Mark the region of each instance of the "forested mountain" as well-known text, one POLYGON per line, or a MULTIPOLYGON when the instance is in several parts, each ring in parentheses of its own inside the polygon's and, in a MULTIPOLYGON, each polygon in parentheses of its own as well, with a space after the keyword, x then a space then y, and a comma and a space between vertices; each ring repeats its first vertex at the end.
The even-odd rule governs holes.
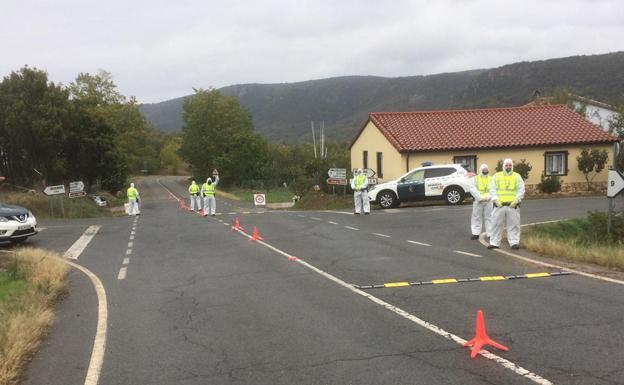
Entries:
MULTIPOLYGON (((497 68, 431 75, 390 78, 367 76, 351 76, 282 84, 248 84, 228 86, 220 89, 223 94, 237 97, 243 106, 251 112, 255 129, 271 141, 297 142, 310 139, 310 121, 325 121, 326 133, 331 138, 339 140, 350 140, 365 120, 369 111, 398 111, 509 106, 517 106, 529 102, 537 89, 543 95, 547 95, 557 88, 566 88, 573 93, 608 103, 620 105, 624 103, 624 51, 601 55, 579 56, 539 61, 515 63, 497 68)), ((141 105, 141 111, 154 126, 163 131, 179 131, 183 125, 181 116, 183 97, 158 103, 141 105)))

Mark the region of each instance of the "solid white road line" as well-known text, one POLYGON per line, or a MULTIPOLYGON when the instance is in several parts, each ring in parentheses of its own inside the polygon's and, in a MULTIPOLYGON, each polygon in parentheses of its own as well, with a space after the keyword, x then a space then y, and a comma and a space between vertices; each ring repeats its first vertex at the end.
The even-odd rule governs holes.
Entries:
POLYGON ((374 235, 381 237, 389 238, 392 236, 388 235, 387 235, 379 233, 371 233, 374 235))
POLYGON ((65 252, 64 257, 72 259, 78 259, 79 255, 83 252, 92 239, 97 233, 101 226, 93 225, 88 227, 80 238, 65 252))
POLYGON ((122 280, 126 278, 127 272, 127 267, 122 267, 119 272, 118 275, 117 279, 120 280, 122 280))
POLYGON ((358 231, 360 229, 353 227, 349 226, 345 226, 345 228, 352 230, 358 231))
POLYGON ((124 258, 123 261, 123 263, 121 264, 125 265, 129 264, 130 259, 128 258, 124 258))
POLYGON ((457 250, 453 250, 453 252, 460 254, 461 254, 474 257, 480 258, 484 257, 483 256, 467 252, 457 250))
POLYGON ((530 226, 543 224, 554 223, 562 221, 563 219, 561 220, 553 220, 540 222, 524 224, 520 226, 522 227, 525 227, 530 226))
POLYGON ((406 241, 409 243, 410 243, 418 245, 430 247, 431 245, 426 243, 420 242, 409 240, 406 241))
MULTIPOLYGON (((462 346, 467 341, 433 324, 419 318, 395 306, 354 287, 350 284, 308 263, 298 258, 295 261, 334 282, 350 291, 366 298, 390 311, 415 323, 422 327, 447 339, 453 341, 462 346)), ((550 381, 512 362, 490 352, 482 349, 479 354, 497 363, 507 369, 540 385, 553 385, 550 381)), ((256 241, 260 244, 286 257, 291 257, 293 256, 263 241, 256 241)), ((252 236, 240 230, 238 232, 248 238, 252 236)))
POLYGON ((157 183, 161 185, 169 194, 174 200, 178 201, 178 197, 174 194, 166 187, 160 182, 160 179, 157 179, 157 183))
POLYGON ((329 224, 338 225, 338 223, 337 222, 329 221, 328 222, 329 224))

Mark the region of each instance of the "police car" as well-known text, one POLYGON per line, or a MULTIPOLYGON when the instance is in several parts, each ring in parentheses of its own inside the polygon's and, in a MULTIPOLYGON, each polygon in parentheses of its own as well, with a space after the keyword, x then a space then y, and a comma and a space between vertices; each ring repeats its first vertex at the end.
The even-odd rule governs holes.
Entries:
POLYGON ((461 204, 469 191, 470 183, 470 177, 474 174, 470 174, 459 163, 449 165, 436 165, 417 168, 407 173, 396 180, 374 186, 369 192, 369 200, 380 205, 384 209, 396 207, 402 202, 424 200, 430 200, 444 199, 448 204, 455 205, 461 204))
POLYGON ((27 238, 37 234, 36 225, 37 227, 37 221, 33 214, 27 209, 21 206, 5 204, 0 202, 0 243, 8 242, 17 243, 24 241, 27 238))

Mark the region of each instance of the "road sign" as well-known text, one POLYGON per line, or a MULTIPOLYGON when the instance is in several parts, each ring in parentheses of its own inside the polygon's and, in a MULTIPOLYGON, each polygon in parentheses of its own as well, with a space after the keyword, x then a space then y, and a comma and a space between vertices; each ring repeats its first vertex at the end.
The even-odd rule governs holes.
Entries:
POLYGON ((65 186, 63 185, 56 185, 54 186, 47 186, 44 190, 43 192, 47 195, 56 195, 65 194, 65 186))
MULTIPOLYGON (((373 170, 369 168, 365 168, 367 169, 363 169, 364 172, 368 178, 371 178, 375 176, 376 174, 377 173, 373 170)), ((352 171, 355 176, 355 171, 358 169, 353 169, 352 171)))
POLYGON ((81 181, 76 181, 74 182, 70 182, 69 187, 69 191, 70 193, 74 193, 84 191, 84 183, 81 181))
POLYGON ((265 194, 254 194, 254 205, 257 206, 264 206, 266 205, 266 201, 265 194))
POLYGON ((624 189, 624 174, 613 168, 608 170, 608 184, 607 195, 609 198, 613 198, 620 194, 624 189))
POLYGON ((346 179, 347 175, 347 171, 346 168, 330 168, 328 172, 328 176, 333 179, 346 179))
POLYGON ((69 194, 69 198, 74 199, 72 198, 77 198, 86 196, 87 195, 85 191, 79 191, 71 192, 70 190, 69 194))
POLYGON ((346 185, 347 183, 347 179, 337 178, 328 178, 326 181, 328 185, 346 185))
POLYGON ((368 180, 368 184, 370 185, 374 185, 378 184, 378 178, 373 178, 369 177, 368 180))

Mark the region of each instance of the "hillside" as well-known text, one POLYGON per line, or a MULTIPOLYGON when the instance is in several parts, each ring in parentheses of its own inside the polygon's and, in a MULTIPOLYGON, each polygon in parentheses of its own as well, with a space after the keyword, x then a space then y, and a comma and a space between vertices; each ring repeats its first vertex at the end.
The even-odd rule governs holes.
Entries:
MULTIPOLYGON (((623 104, 624 97, 624 51, 610 54, 572 57, 531 62, 521 62, 492 69, 478 70, 422 76, 391 78, 368 76, 351 76, 282 84, 248 84, 228 86, 220 89, 223 94, 237 97, 252 114, 255 129, 271 141, 281 141, 294 142, 307 139, 310 132, 310 121, 325 121, 327 136, 337 140, 350 140, 371 111, 394 111, 489 107, 522 105, 530 101, 536 89, 544 95, 559 87, 564 87, 577 94, 614 104, 623 104)), ((158 103, 141 105, 141 111, 155 127, 167 132, 180 130, 182 125, 181 117, 183 97, 158 103)))

